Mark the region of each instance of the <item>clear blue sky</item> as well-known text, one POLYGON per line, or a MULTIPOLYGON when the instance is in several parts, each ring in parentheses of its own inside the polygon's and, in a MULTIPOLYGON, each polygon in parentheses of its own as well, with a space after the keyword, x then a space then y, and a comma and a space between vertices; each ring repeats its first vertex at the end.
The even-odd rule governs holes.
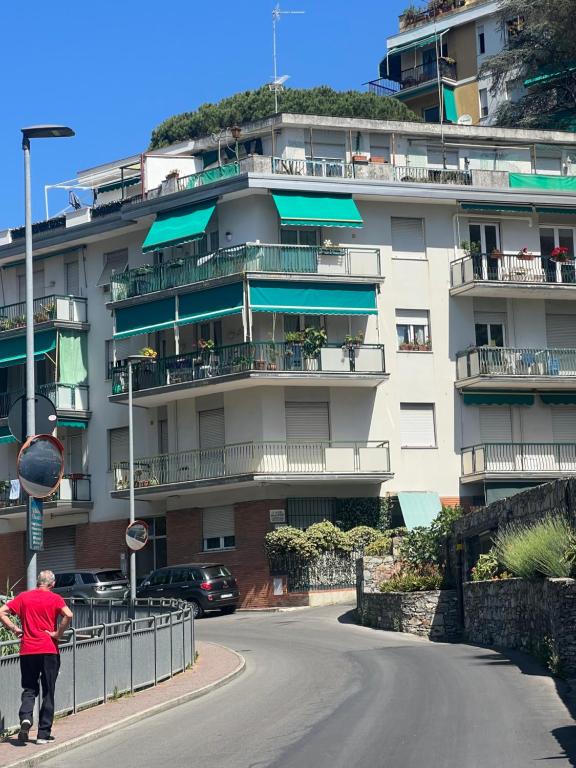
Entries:
MULTIPOLYGON (((33 220, 44 219, 43 185, 75 177, 78 170, 140 152, 147 147, 152 129, 167 117, 267 82, 272 76, 271 14, 275 0, 251 0, 247 3, 191 1, 165 4, 148 0, 100 0, 93 2, 30 0, 26 4, 5 2, 0 15, 3 33, 0 54, 3 106, 0 124, 0 229, 23 224, 23 177, 20 127, 40 123, 65 123, 76 129, 75 139, 37 140, 32 146, 33 220)), ((377 65, 385 50, 385 38, 398 29, 398 15, 409 2, 399 0, 283 0, 282 9, 306 10, 303 16, 283 16, 278 26, 279 74, 290 74, 289 86, 306 87, 327 84, 339 90, 361 88, 362 83, 377 76, 377 65)), ((64 193, 51 193, 50 215, 67 205, 64 193)))

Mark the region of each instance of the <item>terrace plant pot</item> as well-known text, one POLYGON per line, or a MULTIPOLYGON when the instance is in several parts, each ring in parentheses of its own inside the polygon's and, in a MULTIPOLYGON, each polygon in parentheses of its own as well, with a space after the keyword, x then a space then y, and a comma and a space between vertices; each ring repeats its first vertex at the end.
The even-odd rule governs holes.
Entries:
POLYGON ((371 163, 382 164, 388 163, 384 157, 378 156, 371 156, 371 163))
POLYGON ((494 249, 490 254, 490 258, 495 259, 499 259, 503 258, 504 254, 500 250, 494 249))
POLYGON ((352 157, 352 162, 355 163, 368 163, 368 156, 364 154, 353 154, 352 157))
POLYGON ((266 362, 263 360, 255 360, 254 363, 254 369, 257 370, 266 370, 266 362))

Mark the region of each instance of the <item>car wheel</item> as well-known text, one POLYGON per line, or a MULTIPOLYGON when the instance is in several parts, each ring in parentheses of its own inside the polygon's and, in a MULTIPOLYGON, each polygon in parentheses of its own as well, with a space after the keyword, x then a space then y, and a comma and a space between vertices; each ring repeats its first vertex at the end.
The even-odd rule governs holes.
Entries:
POLYGON ((192 609, 192 614, 195 620, 196 619, 200 618, 204 615, 204 611, 198 602, 194 600, 190 601, 190 605, 192 609))
POLYGON ((233 605, 231 606, 227 606, 220 609, 223 615, 232 614, 236 611, 237 607, 237 606, 233 605))

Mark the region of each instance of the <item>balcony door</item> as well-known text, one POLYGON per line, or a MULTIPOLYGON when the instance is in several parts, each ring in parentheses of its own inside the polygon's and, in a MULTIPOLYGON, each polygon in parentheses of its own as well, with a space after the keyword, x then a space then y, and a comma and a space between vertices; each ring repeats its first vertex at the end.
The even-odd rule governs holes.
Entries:
POLYGON ((225 473, 225 431, 224 408, 218 408, 199 412, 199 479, 206 478, 222 477, 225 473))
POLYGON ((329 402, 293 402, 287 401, 285 405, 286 423, 287 455, 289 472, 313 472, 322 471, 325 465, 324 458, 326 445, 330 440, 329 402))
POLYGON ((576 472, 576 407, 562 406, 552 406, 551 410, 552 430, 554 441, 553 451, 555 460, 554 470, 576 472))
POLYGON ((574 228, 552 227, 540 227, 540 245, 542 265, 546 282, 566 283, 573 284, 576 282, 576 275, 574 263, 575 250, 574 235, 574 228), (567 249, 571 260, 565 263, 557 262, 550 259, 550 255, 554 249, 558 247, 563 247, 567 249))
POLYGON ((500 406, 480 406, 480 434, 481 442, 485 447, 485 466, 487 472, 498 472, 515 470, 516 466, 514 451, 512 445, 512 416, 510 407, 500 406))
POLYGON ((473 253, 474 274, 477 279, 490 280, 497 280, 501 279, 501 268, 500 259, 491 257, 492 251, 500 251, 500 232, 498 223, 481 223, 469 223, 469 235, 470 243, 475 244, 480 253, 473 253))
MULTIPOLYGON (((542 372, 547 375, 567 375, 576 376, 576 314, 546 314, 546 329, 548 353, 546 360, 546 365, 542 372)), ((576 433, 574 437, 576 441, 576 433)))

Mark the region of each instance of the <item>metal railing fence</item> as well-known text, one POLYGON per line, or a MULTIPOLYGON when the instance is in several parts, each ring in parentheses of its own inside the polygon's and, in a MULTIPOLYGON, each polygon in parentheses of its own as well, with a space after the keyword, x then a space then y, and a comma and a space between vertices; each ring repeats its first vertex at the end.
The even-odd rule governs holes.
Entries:
MULTIPOLYGON (((63 475, 62 480, 57 490, 49 497, 45 499, 46 503, 55 501, 74 502, 91 502, 91 475, 83 473, 72 473, 63 475)), ((14 507, 19 507, 27 503, 27 495, 21 488, 18 496, 12 497, 9 480, 0 479, 0 509, 4 510, 14 507)))
MULTIPOLYGON (((50 295, 34 299, 33 306, 34 323, 38 324, 58 320, 70 322, 86 322, 86 308, 87 302, 86 298, 70 296, 50 295)), ((0 332, 20 329, 26 326, 26 306, 24 301, 0 307, 0 332)))
POLYGON ((576 473, 576 443, 504 443, 488 443, 467 447, 462 450, 462 476, 486 473, 494 474, 525 473, 576 473))
POLYGON ((290 553, 270 558, 270 572, 275 575, 285 577, 288 592, 298 592, 312 590, 332 590, 348 588, 355 586, 356 580, 356 560, 361 554, 356 552, 326 552, 311 560, 308 560, 296 554, 290 553))
POLYGON ((484 253, 475 253, 456 260, 451 263, 451 287, 455 287, 477 281, 484 281, 545 284, 576 284, 576 262, 572 259, 565 262, 558 262, 547 256, 534 255, 524 256, 517 254, 501 254, 497 256, 484 253))
POLYGON ((458 353, 457 358, 457 380, 481 375, 500 376, 576 376, 576 349, 561 349, 486 347, 478 347, 458 353))
MULTIPOLYGON (((58 410, 85 411, 89 410, 89 385, 64 384, 57 382, 51 382, 51 383, 40 385, 36 387, 36 392, 48 397, 52 402, 58 410)), ((26 392, 23 389, 13 391, 0 393, 0 418, 6 418, 14 402, 26 392)))
MULTIPOLYGON (((194 619, 189 605, 173 601, 141 601, 136 601, 132 618, 128 604, 110 606, 102 605, 74 605, 74 625, 61 645, 61 666, 56 687, 57 714, 68 714, 156 684, 186 669, 194 663, 195 653, 194 619), (93 624, 83 624, 92 616, 97 619, 93 624)), ((21 693, 19 660, 16 643, 0 642, 0 733, 17 727, 21 693), (14 652, 4 655, 5 648, 14 652)))
POLYGON ((443 184, 472 185, 472 173, 469 171, 454 169, 438 169, 425 167, 411 166, 394 166, 394 177, 395 181, 405 182, 443 184))

